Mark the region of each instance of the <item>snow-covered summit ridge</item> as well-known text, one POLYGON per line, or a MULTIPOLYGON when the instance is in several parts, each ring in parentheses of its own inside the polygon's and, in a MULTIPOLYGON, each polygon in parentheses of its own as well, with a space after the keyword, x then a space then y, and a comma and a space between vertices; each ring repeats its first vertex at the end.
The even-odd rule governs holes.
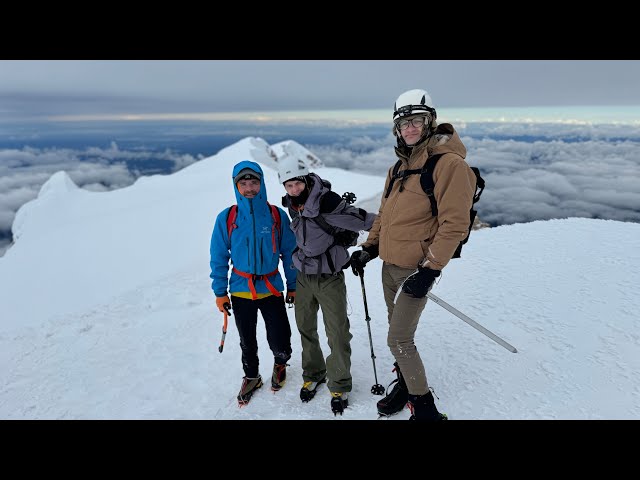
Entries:
POLYGON ((314 161, 313 170, 332 180, 335 190, 341 194, 348 189, 366 197, 373 184, 381 188, 381 177, 354 173, 345 174, 344 170, 323 167, 321 161, 305 148, 293 141, 282 142, 272 146, 260 138, 248 137, 220 151, 173 174, 142 177, 132 185, 121 189, 104 192, 92 192, 77 187, 65 172, 57 172, 43 185, 37 198, 23 205, 17 213, 13 226, 15 242, 0 259, 0 304, 10 310, 14 308, 22 322, 39 322, 53 310, 81 309, 104 300, 105 292, 120 294, 145 283, 183 269, 186 264, 197 265, 207 279, 209 242, 215 218, 220 211, 235 202, 231 173, 234 164, 244 160, 256 161, 263 167, 267 192, 271 203, 278 205, 285 192, 277 177, 277 160, 286 148, 314 161), (26 292, 43 303, 17 301, 26 292))

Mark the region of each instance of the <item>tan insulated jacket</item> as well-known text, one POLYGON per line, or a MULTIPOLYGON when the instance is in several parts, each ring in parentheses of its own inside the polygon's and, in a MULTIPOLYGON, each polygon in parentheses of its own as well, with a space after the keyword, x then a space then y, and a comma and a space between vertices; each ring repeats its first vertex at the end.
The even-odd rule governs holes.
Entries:
POLYGON ((442 154, 434 170, 433 179, 435 184, 434 193, 438 207, 438 217, 432 216, 430 203, 420 184, 420 174, 405 177, 402 193, 400 189, 401 180, 397 178, 388 197, 384 198, 391 178, 393 166, 388 171, 378 215, 363 246, 378 245, 380 258, 389 263, 406 268, 414 268, 426 257, 427 263, 422 265, 440 271, 450 260, 459 244, 467 235, 470 219, 469 214, 475 192, 476 176, 465 161, 466 149, 452 125, 444 123, 439 125, 434 135, 429 141, 415 147, 408 159, 396 147, 396 153, 402 162, 400 171, 421 168, 431 155, 442 154))

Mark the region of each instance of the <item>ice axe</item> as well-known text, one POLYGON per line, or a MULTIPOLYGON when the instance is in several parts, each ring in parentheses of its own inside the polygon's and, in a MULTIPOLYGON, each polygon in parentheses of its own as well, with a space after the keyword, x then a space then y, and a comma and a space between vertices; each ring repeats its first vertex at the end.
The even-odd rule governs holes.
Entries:
POLYGON ((219 348, 219 352, 222 353, 227 330, 228 318, 228 316, 231 316, 231 305, 228 303, 224 303, 223 307, 225 310, 224 314, 224 318, 222 330, 222 336, 219 348))
MULTIPOLYGON (((440 298, 428 291, 427 293, 427 297, 443 308, 456 316, 503 347, 513 353, 517 353, 517 349, 513 346, 499 337, 495 334, 475 321, 440 298)), ((412 275, 418 272, 417 269, 413 274, 408 276, 403 282, 397 292, 394 302, 403 291, 404 284, 412 275)))
POLYGON ((513 346, 492 332, 476 322, 466 315, 435 295, 430 292, 428 292, 427 296, 440 306, 456 316, 503 347, 513 353, 517 353, 517 349, 513 346))

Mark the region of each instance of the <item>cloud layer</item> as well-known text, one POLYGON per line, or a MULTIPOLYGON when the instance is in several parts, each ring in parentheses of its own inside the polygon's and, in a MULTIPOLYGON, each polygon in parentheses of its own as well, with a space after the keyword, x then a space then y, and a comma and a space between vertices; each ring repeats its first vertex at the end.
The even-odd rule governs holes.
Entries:
MULTIPOLYGON (((454 123, 468 151, 467 162, 480 168, 488 184, 478 208, 480 218, 494 226, 556 218, 581 217, 640 222, 640 131, 640 125, 601 125, 521 123, 454 123)), ((298 141, 324 161, 325 165, 380 175, 380 193, 383 188, 385 174, 396 161, 393 150, 396 138, 385 128, 365 131, 355 127, 333 130, 299 125, 288 127, 271 126, 268 131, 261 127, 246 125, 232 127, 221 124, 219 128, 196 126, 197 134, 185 128, 179 135, 168 127, 163 130, 171 133, 162 143, 163 151, 131 146, 121 150, 114 141, 109 148, 42 148, 26 147, 0 150, 0 256, 11 239, 11 224, 18 207, 37 196, 40 186, 55 172, 65 170, 80 187, 96 191, 127 187, 143 174, 175 172, 205 156, 216 154, 210 147, 200 153, 184 154, 170 149, 171 141, 199 144, 201 138, 214 138, 224 146, 232 144, 240 133, 247 136, 264 136, 269 143, 290 139, 298 141)), ((128 139, 128 145, 159 145, 158 131, 139 133, 133 130, 137 140, 128 139)))
MULTIPOLYGON (((531 131, 517 124, 518 136, 542 138, 534 141, 489 138, 491 130, 484 124, 480 136, 475 128, 461 128, 459 131, 467 148, 467 160, 470 165, 479 167, 488 185, 477 208, 482 220, 497 225, 570 217, 585 217, 640 222, 640 145, 637 128, 627 133, 633 140, 608 140, 605 133, 599 131, 597 140, 578 141, 572 136, 570 141, 560 140, 563 135, 555 125, 537 126, 531 131), (472 132, 474 136, 465 135, 472 132)), ((385 175, 396 160, 393 150, 395 138, 391 134, 381 139, 366 137, 353 139, 336 148, 332 146, 307 146, 330 166, 385 175)), ((493 135, 508 137, 508 129, 503 125, 493 135)), ((590 137, 589 130, 583 127, 578 137, 590 137)), ((577 135, 576 127, 568 127, 577 135)), ((380 191, 385 180, 381 179, 380 191)))
POLYGON ((130 186, 145 170, 130 165, 142 164, 146 161, 158 161, 171 162, 170 171, 176 171, 198 160, 189 154, 179 154, 171 151, 157 152, 146 150, 120 150, 115 142, 108 148, 91 147, 81 150, 58 148, 50 148, 46 149, 26 147, 22 149, 0 149, 0 256, 10 242, 11 235, 10 230, 16 212, 21 205, 37 197, 40 188, 52 174, 62 170, 66 171, 75 183, 82 188, 93 191, 105 191, 130 186))

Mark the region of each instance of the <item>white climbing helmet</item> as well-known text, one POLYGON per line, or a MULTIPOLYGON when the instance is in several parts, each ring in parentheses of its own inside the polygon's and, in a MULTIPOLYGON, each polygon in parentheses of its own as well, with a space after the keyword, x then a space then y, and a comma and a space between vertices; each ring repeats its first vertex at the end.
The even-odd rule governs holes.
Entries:
POLYGON ((400 95, 394 104, 393 121, 395 122, 399 119, 405 117, 422 113, 429 114, 432 116, 432 120, 436 118, 436 112, 431 98, 427 91, 420 89, 415 89, 404 92, 400 95))
POLYGON ((310 173, 308 167, 304 161, 285 152, 285 155, 278 159, 278 176, 280 183, 284 184, 287 181, 293 178, 306 176, 310 173))

